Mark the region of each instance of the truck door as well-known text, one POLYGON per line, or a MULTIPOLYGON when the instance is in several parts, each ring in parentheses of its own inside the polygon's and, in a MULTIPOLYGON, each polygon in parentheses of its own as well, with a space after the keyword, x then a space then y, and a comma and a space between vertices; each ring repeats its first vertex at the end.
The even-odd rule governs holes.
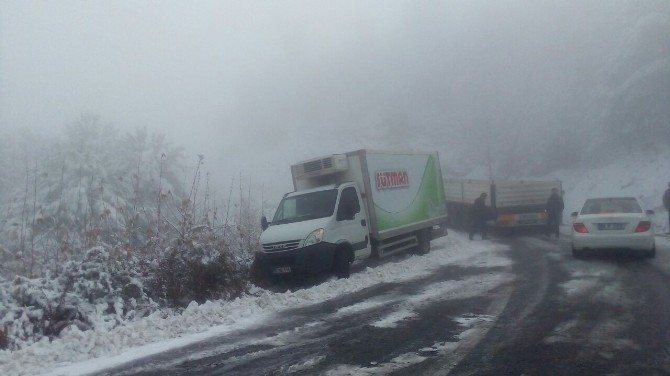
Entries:
POLYGON ((351 243, 354 253, 356 259, 364 258, 369 256, 371 252, 369 237, 369 224, 365 212, 362 208, 360 200, 360 195, 355 187, 345 187, 341 193, 337 211, 338 230, 340 233, 340 239, 349 241, 351 243))

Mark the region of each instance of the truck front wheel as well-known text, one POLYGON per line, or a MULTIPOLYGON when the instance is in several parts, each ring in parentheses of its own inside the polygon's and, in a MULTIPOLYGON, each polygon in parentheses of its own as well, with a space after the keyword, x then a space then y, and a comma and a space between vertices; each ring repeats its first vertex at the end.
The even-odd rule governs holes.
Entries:
POLYGON ((348 249, 344 248, 339 248, 335 253, 333 261, 333 270, 338 279, 345 278, 349 278, 350 274, 350 261, 348 255, 348 249))

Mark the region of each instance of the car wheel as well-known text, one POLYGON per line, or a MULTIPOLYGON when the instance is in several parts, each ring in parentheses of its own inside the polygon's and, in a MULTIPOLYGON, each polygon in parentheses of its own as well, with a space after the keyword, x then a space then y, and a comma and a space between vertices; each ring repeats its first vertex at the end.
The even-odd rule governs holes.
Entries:
POLYGON ((648 258, 655 258, 656 256, 656 248, 654 244, 653 248, 647 251, 646 256, 648 258))
POLYGON ((334 256, 333 265, 333 270, 338 279, 349 278, 350 274, 350 264, 349 260, 347 256, 347 249, 342 248, 337 251, 334 256))

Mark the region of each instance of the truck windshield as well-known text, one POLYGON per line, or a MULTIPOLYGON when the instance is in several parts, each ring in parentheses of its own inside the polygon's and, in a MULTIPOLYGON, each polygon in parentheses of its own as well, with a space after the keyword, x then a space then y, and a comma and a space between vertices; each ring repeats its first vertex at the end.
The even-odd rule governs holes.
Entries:
POLYGON ((334 211, 338 191, 335 189, 328 190, 309 193, 284 198, 280 203, 271 224, 278 224, 303 221, 331 216, 334 211))

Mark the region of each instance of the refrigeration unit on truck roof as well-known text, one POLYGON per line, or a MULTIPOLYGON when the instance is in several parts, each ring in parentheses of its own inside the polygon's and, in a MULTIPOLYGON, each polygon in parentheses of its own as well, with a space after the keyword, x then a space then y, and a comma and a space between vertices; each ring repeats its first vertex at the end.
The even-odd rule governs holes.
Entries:
POLYGON ((300 178, 306 176, 313 177, 331 174, 347 170, 349 167, 349 163, 346 155, 342 154, 336 154, 308 160, 291 166, 292 175, 296 178, 300 178))

